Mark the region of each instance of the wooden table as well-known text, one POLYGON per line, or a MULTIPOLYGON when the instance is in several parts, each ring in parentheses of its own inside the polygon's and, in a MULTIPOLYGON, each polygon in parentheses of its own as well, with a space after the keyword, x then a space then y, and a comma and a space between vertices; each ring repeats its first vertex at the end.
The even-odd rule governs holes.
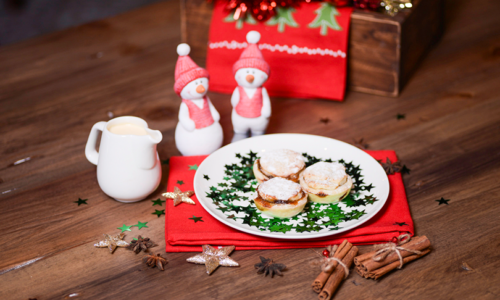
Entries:
MULTIPOLYGON (((309 286, 318 273, 318 267, 309 265, 315 254, 310 250, 235 251, 231 256, 241 264, 241 268, 220 268, 209 277, 202 268, 184 262, 194 253, 169 253, 167 270, 147 269, 141 262, 142 257, 120 248, 113 254, 93 246, 105 233, 114 233, 123 223, 150 222, 139 232, 160 243, 157 251, 164 251, 164 219, 152 215, 150 201, 124 205, 105 196, 97 185, 95 167, 85 159, 84 148, 90 129, 95 122, 108 120, 110 116, 133 115, 146 119, 152 128, 161 130, 164 138, 157 148, 162 159, 179 154, 174 145, 174 132, 180 100, 172 88, 177 45, 180 41, 179 3, 168 1, 105 20, 13 45, 0 48, 0 217, 3 234, 0 267, 0 299, 131 299, 135 297, 142 299, 317 299, 309 286), (271 279, 255 274, 254 266, 260 255, 272 258, 289 266, 284 276, 271 279), (78 198, 88 199, 87 205, 76 205, 78 198)), ((349 92, 345 102, 272 99, 273 114, 268 133, 306 133, 326 136, 349 142, 363 137, 373 149, 394 149, 411 171, 404 179, 417 234, 429 236, 435 249, 429 255, 378 281, 365 280, 353 272, 337 292, 335 299, 500 299, 500 293, 500 47, 500 3, 496 1, 449 1, 447 12, 447 29, 440 43, 425 59, 398 99, 349 92), (450 198, 449 205, 438 205, 435 199, 450 198), (407 115, 404 120, 397 120, 398 113, 407 115), (326 124, 319 121, 325 116, 331 120, 326 124), (463 269, 464 262, 473 270, 463 269)), ((229 95, 209 94, 221 114, 226 144, 232 136, 229 95)), ((168 165, 164 165, 162 185, 150 198, 157 198, 166 187, 168 165)), ((361 252, 367 252, 370 247, 361 247, 361 252)))

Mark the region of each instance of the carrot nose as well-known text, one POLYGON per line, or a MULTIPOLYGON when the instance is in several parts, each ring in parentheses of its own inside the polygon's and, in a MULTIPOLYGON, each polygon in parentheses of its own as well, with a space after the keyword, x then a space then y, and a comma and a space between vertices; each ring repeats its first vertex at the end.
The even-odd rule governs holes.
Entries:
POLYGON ((196 88, 196 92, 200 94, 205 92, 205 89, 203 85, 198 85, 196 88))
POLYGON ((254 76, 250 74, 246 76, 246 78, 247 82, 252 83, 254 80, 254 76))

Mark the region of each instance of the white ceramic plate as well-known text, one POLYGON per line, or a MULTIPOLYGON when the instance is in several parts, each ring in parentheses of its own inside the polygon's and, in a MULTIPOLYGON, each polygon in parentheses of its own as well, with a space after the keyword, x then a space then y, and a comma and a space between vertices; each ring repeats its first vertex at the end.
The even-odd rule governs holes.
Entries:
MULTIPOLYGON (((222 148, 213 153, 200 164, 194 178, 194 187, 196 195, 201 205, 214 217, 226 225, 247 233, 271 238, 290 239, 302 239, 315 238, 333 235, 352 229, 361 225, 377 214, 386 202, 389 194, 389 183, 386 173, 378 162, 363 151, 351 145, 337 140, 319 136, 300 134, 271 134, 245 139, 222 148), (230 219, 214 205, 211 199, 205 194, 210 191, 210 186, 216 186, 218 182, 223 182, 224 172, 224 165, 238 163, 239 159, 235 157, 236 153, 246 154, 251 150, 259 156, 264 152, 273 149, 290 149, 302 153, 306 152, 310 155, 325 159, 329 158, 333 160, 343 159, 347 162, 351 161, 356 165, 360 165, 365 184, 373 184, 374 188, 369 192, 379 200, 373 204, 361 207, 367 213, 358 219, 340 223, 338 231, 326 229, 316 232, 300 232, 290 231, 285 233, 266 231, 262 231, 255 227, 242 223, 242 219, 230 219), (205 174, 209 176, 210 180, 203 179, 205 174)), ((351 210, 341 203, 339 205, 346 211, 351 210)))

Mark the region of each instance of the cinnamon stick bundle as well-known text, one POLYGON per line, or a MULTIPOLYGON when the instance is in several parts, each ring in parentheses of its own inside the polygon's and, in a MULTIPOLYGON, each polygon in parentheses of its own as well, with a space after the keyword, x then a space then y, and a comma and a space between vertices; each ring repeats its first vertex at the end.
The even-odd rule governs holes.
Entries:
MULTIPOLYGON (((345 269, 340 266, 335 268, 332 274, 329 278, 320 294, 318 296, 318 300, 327 300, 331 299, 333 295, 342 281, 344 280, 345 274, 345 269)), ((342 260, 342 263, 349 269, 352 264, 354 259, 358 252, 358 248, 355 246, 353 246, 342 260)))
MULTIPOLYGON (((326 271, 322 271, 317 277, 312 284, 312 288, 316 293, 320 293, 328 279, 339 263, 337 261, 333 261, 330 269, 326 271)), ((342 260, 347 254, 351 249, 354 246, 346 240, 344 240, 338 247, 333 256, 334 257, 340 260, 342 260)))
MULTIPOLYGON (((376 280, 401 265, 401 262, 398 255, 395 251, 386 256, 385 258, 379 261, 375 261, 373 258, 377 251, 376 249, 374 251, 357 256, 354 260, 358 274, 365 278, 371 278, 376 280)), ((425 236, 421 236, 417 237, 414 237, 408 242, 399 247, 403 248, 399 250, 402 258, 403 264, 405 264, 421 257, 429 253, 431 245, 429 239, 425 236), (419 251, 421 253, 418 254, 403 250, 406 249, 419 251)))

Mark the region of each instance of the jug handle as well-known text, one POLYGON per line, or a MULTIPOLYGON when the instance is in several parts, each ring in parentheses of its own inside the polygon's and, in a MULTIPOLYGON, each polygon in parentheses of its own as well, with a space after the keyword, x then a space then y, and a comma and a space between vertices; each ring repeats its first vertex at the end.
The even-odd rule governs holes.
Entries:
POLYGON ((95 124, 94 125, 91 130, 86 146, 85 150, 85 154, 88 160, 95 165, 99 164, 98 163, 99 154, 96 149, 97 140, 98 134, 98 130, 103 131, 107 122, 102 121, 95 124))

